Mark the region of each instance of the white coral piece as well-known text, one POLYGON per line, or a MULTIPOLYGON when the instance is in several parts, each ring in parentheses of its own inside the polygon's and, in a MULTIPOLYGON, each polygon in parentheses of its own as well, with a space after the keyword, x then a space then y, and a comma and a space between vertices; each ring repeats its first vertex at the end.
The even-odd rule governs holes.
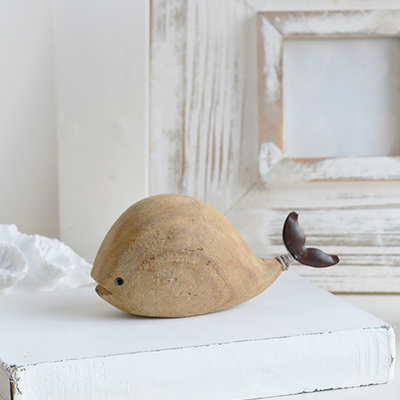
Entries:
POLYGON ((74 267, 70 273, 60 279, 57 287, 62 288, 75 288, 87 285, 94 285, 95 283, 91 276, 92 264, 89 263, 84 259, 75 253, 70 247, 66 246, 67 247, 66 252, 74 264, 74 267))
POLYGON ((74 267, 74 263, 65 253, 66 245, 56 239, 52 239, 37 235, 26 235, 20 242, 21 249, 28 260, 29 272, 25 279, 22 281, 20 286, 30 291, 47 291, 55 289, 60 279, 68 274, 74 267))
POLYGON ((24 255, 20 249, 15 245, 11 243, 7 242, 0 242, 0 293, 5 292, 5 289, 10 288, 20 281, 24 278, 28 271, 28 263, 24 255))
POLYGON ((24 235, 23 233, 19 232, 17 226, 13 224, 0 224, 0 241, 1 241, 7 242, 19 245, 18 244, 21 239, 24 235))
MULTIPOLYGON (((17 248, 27 262, 27 272, 12 288, 7 290, 6 293, 28 291, 46 291, 53 290, 57 288, 73 288, 94 283, 93 279, 89 276, 92 266, 79 256, 69 247, 59 240, 37 235, 29 235, 19 232, 15 225, 0 225, 0 241, 4 241, 17 248)), ((3 264, 0 259, 0 271, 3 264)))

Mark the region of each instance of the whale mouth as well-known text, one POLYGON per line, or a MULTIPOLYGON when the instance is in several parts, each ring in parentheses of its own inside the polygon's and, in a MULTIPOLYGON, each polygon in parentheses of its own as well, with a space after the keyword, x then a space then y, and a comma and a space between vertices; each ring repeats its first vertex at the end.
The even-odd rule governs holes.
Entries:
POLYGON ((98 284, 95 289, 96 292, 100 297, 112 295, 112 292, 103 286, 99 284, 98 284))

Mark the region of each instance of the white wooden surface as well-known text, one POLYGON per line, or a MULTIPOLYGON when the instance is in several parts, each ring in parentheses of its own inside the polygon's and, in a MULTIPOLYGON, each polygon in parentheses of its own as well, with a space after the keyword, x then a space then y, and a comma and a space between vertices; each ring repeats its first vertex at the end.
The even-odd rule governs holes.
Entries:
MULTIPOLYGON (((291 396, 283 396, 282 399, 309 400, 374 400, 378 399, 393 400, 398 400, 400 397, 400 367, 398 363, 400 356, 400 335, 396 335, 396 363, 393 380, 383 385, 376 385, 357 388, 345 389, 338 391, 333 390, 313 393, 307 393, 291 396)), ((386 321, 396 327, 400 326, 400 295, 339 295, 340 298, 386 321)))
MULTIPOLYGON (((289 272, 285 272, 268 290, 248 302, 224 312, 189 318, 171 319, 153 319, 131 316, 114 308, 99 298, 91 288, 18 296, 4 296, 0 298, 0 307, 3 324, 13 327, 14 335, 10 336, 8 330, 0 330, 0 342, 8 344, 0 349, 0 358, 4 363, 15 366, 11 370, 16 390, 14 400, 43 398, 72 399, 158 398, 169 399, 246 399, 327 388, 386 382, 392 371, 393 340, 392 331, 383 321, 356 308, 289 272)), ((4 382, 0 377, 0 389, 4 382)))

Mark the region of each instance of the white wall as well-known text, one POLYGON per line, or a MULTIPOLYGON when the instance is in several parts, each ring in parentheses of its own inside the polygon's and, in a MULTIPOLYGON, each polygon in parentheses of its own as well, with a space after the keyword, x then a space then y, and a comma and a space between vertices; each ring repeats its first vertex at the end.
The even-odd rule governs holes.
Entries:
POLYGON ((0 163, 0 223, 16 223, 22 231, 31 233, 35 232, 50 236, 58 236, 58 200, 55 120, 53 52, 51 21, 51 0, 26 1, 4 0, 0 2, 0 163))
POLYGON ((93 261, 102 240, 113 223, 126 208, 147 195, 148 175, 147 97, 148 85, 149 1, 117 0, 54 0, 54 16, 56 59, 57 111, 57 125, 59 148, 60 210, 60 238, 89 261, 93 261))
POLYGON ((81 255, 92 261, 103 238, 113 222, 127 207, 148 194, 147 84, 148 58, 149 0, 121 0, 114 2, 102 0, 5 0, 0 3, 0 186, 0 223, 16 223, 21 231, 59 237, 81 255))

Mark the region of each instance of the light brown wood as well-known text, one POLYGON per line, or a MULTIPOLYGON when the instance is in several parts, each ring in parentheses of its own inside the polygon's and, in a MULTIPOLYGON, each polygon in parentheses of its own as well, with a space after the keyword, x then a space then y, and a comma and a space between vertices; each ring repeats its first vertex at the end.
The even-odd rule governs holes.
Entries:
POLYGON ((99 284, 96 290, 102 298, 121 310, 138 315, 157 317, 183 317, 214 312, 230 308, 251 299, 269 287, 278 278, 283 268, 276 259, 268 260, 257 258, 230 222, 214 208, 196 199, 181 195, 161 195, 147 198, 133 205, 116 221, 106 236, 100 248, 93 267, 92 276, 99 284))

